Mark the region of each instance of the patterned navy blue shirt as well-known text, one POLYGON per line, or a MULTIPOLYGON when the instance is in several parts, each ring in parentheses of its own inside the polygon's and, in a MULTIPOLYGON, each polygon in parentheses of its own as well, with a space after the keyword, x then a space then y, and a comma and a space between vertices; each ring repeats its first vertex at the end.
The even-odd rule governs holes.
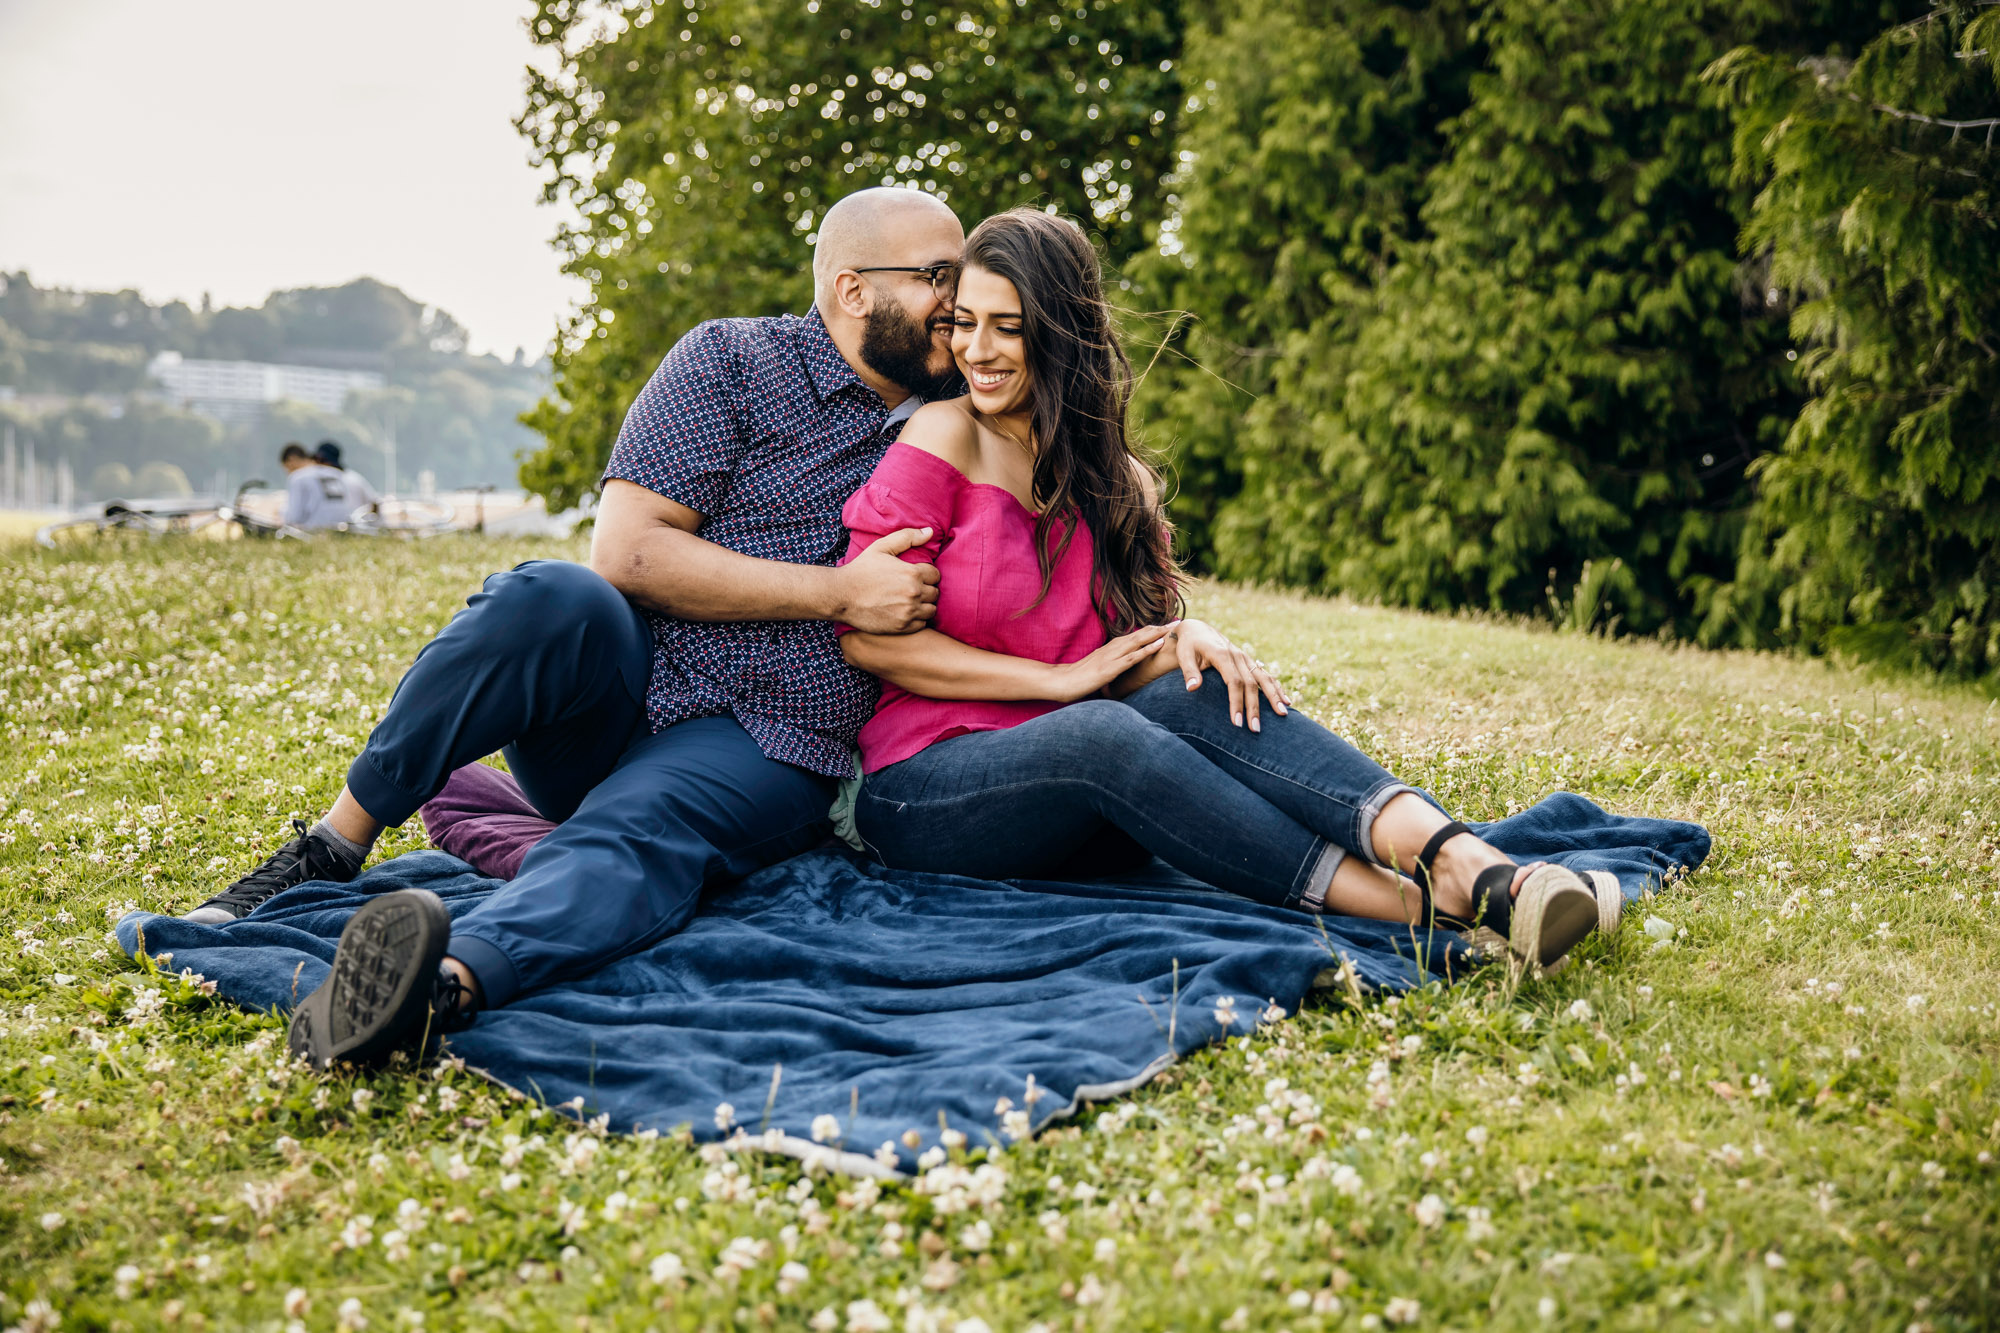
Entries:
MULTIPOLYGON (((846 552, 842 504, 872 474, 894 432, 884 400, 857 376, 834 345, 816 309, 804 316, 715 320, 698 326, 676 344, 629 409, 605 473, 673 499, 703 516, 696 535, 738 553, 769 560, 831 566, 846 552)), ((832 777, 850 776, 855 735, 874 710, 879 688, 876 679, 844 662, 831 624, 823 621, 697 622, 646 610, 656 645, 647 708, 654 731, 694 718, 732 714, 767 756, 832 777)))

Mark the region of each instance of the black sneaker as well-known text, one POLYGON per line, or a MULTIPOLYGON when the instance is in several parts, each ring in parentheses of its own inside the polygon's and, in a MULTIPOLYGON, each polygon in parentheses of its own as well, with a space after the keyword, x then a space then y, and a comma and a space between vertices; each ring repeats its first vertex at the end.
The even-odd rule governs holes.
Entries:
POLYGON ((330 974, 294 1011, 288 1034, 289 1050, 322 1070, 341 1060, 364 1065, 381 1061, 398 1049, 423 1046, 442 1031, 462 1026, 458 982, 441 967, 451 930, 449 914, 437 895, 423 890, 397 890, 367 899, 344 928, 330 974))
POLYGON ((184 914, 182 919, 205 924, 221 924, 246 916, 281 891, 315 880, 343 883, 353 880, 360 872, 361 862, 310 828, 303 820, 292 820, 297 836, 254 870, 196 908, 184 914))

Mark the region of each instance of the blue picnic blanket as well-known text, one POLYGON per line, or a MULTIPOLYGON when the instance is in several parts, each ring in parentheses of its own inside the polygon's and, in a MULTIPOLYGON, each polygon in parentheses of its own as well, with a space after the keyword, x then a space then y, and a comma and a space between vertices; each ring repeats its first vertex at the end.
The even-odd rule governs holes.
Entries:
MULTIPOLYGON (((814 1117, 834 1114, 848 1155, 894 1140, 904 1167, 916 1156, 901 1140, 913 1128, 926 1146, 948 1125, 978 1144, 1003 1140, 999 1098, 1023 1105, 1030 1075, 1043 1094, 1030 1113, 1034 1127, 1143 1082, 1182 1054, 1253 1025, 1269 1004, 1292 1012, 1316 983, 1395 993, 1432 982, 1465 961, 1464 946, 1442 934, 1420 938, 1406 926, 1271 908, 1223 893, 1153 863, 1141 873, 1100 882, 997 882, 886 869, 847 852, 817 851, 793 858, 708 897, 686 930, 588 975, 517 999, 449 1038, 449 1050, 494 1079, 555 1105, 580 1097, 585 1114, 607 1114, 614 1130, 691 1128, 699 1139, 721 1138, 714 1112, 725 1101, 752 1133, 776 1128, 788 1136, 781 1150, 804 1153, 814 1117)), ((350 884, 308 883, 278 895, 248 917, 219 927, 133 912, 117 924, 119 943, 205 975, 226 998, 250 1008, 286 1010, 323 980, 345 921, 370 893, 420 887, 439 894, 456 918, 501 885, 445 853, 425 850, 390 859, 350 884)), ((1562 792, 1511 818, 1475 829, 1507 854, 1615 873, 1629 900, 1702 863, 1711 841, 1697 824, 1610 815, 1582 797, 1562 792)), ((842 1167, 867 1170, 867 1158, 843 1155, 842 1167)))

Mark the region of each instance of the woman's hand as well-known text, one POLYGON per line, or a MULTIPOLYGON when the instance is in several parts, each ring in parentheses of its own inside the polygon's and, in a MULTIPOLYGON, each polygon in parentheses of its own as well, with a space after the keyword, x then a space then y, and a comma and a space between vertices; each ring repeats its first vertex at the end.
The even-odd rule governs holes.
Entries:
POLYGON ((1201 688, 1204 669, 1215 669, 1227 687, 1232 724, 1242 727, 1247 719, 1249 730, 1260 731, 1260 691, 1278 715, 1285 716, 1290 701, 1280 685, 1264 666, 1207 623, 1194 620, 1182 620, 1173 639, 1159 648, 1163 654, 1171 649, 1189 690, 1201 688))
POLYGON ((1088 698, 1097 694, 1113 681, 1154 654, 1183 621, 1163 625, 1147 626, 1110 640, 1086 657, 1075 662, 1053 666, 1049 669, 1052 682, 1050 699, 1066 703, 1088 698))

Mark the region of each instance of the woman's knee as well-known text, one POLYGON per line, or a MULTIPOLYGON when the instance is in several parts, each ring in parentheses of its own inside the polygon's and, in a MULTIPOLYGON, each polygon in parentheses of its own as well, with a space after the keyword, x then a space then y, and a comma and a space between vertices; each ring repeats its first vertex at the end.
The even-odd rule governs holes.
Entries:
POLYGON ((1074 703, 1057 713, 1065 753, 1062 757, 1073 772, 1112 773, 1144 770, 1158 762, 1172 763, 1176 749, 1185 749, 1185 742, 1122 702, 1098 699, 1074 703))

